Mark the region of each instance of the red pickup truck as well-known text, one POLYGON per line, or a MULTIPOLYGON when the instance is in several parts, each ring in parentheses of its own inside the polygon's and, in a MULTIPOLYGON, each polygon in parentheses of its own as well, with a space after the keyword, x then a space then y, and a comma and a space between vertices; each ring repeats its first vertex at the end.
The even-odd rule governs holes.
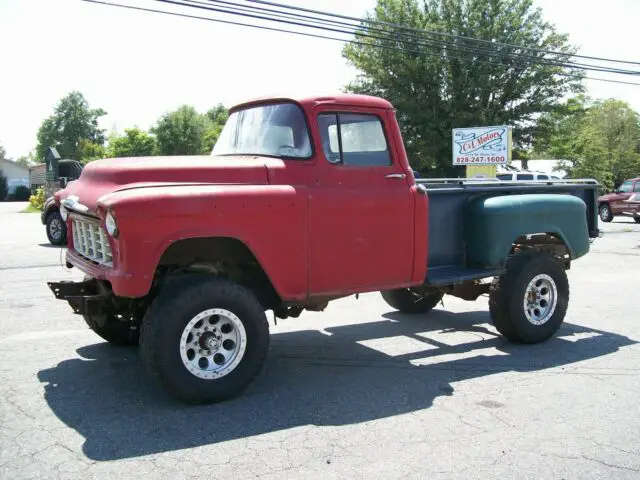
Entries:
POLYGON ((147 368, 172 395, 186 402, 215 402, 239 395, 261 370, 269 346, 269 328, 265 312, 271 309, 278 318, 297 317, 304 310, 323 311, 331 300, 364 292, 379 291, 391 307, 407 314, 427 314, 447 293, 470 301, 488 293, 490 315, 498 331, 512 342, 537 343, 553 336, 562 323, 568 306, 569 288, 566 272, 572 261, 586 254, 598 233, 597 183, 593 181, 487 182, 458 179, 415 179, 409 164, 393 106, 382 98, 354 95, 328 97, 260 99, 235 106, 210 156, 107 159, 88 163, 80 178, 55 195, 68 230, 66 262, 86 274, 83 282, 49 282, 55 297, 66 301, 99 336, 115 344, 139 344, 147 368))

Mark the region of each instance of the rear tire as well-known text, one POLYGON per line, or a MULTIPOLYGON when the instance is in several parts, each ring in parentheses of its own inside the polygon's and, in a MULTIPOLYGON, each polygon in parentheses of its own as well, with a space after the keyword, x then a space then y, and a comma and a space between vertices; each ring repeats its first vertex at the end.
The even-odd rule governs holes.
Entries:
POLYGON ((58 211, 54 211, 47 216, 45 223, 47 237, 51 244, 57 246, 61 246, 65 244, 67 240, 67 230, 66 225, 58 211))
POLYGON ((634 219, 635 223, 640 223, 640 216, 635 216, 634 219))
POLYGON ((119 346, 138 345, 139 341, 139 327, 132 323, 119 321, 114 315, 106 314, 90 316, 84 313, 83 317, 89 328, 102 338, 111 344, 119 346))
POLYGON ((430 311, 443 299, 443 293, 439 292, 427 295, 422 295, 412 291, 411 289, 395 289, 397 290, 380 291, 381 295, 388 305, 402 313, 409 314, 422 314, 430 311))
POLYGON ((598 209, 600 218, 603 222, 610 222, 613 220, 614 216, 610 208, 609 204, 605 203, 599 205, 598 209))
POLYGON ((263 307, 251 291, 226 279, 206 277, 186 283, 173 285, 161 292, 147 311, 143 320, 141 339, 141 355, 148 370, 174 398, 186 403, 199 404, 218 402, 230 399, 242 393, 260 372, 268 352, 269 340, 269 327, 263 307))
POLYGON ((491 317, 497 330, 510 341, 518 343, 540 343, 550 338, 557 332, 564 320, 569 302, 569 285, 565 270, 561 263, 548 254, 535 252, 512 257, 508 260, 506 272, 502 276, 495 278, 491 287, 489 304, 491 317))

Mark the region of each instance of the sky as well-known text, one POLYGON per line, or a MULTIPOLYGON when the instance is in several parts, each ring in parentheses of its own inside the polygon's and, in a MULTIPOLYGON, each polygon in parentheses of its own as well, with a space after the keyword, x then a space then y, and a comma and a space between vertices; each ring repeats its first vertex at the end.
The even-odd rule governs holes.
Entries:
MULTIPOLYGON (((135 125, 148 130, 161 114, 188 103, 203 112, 220 102, 228 106, 248 98, 274 94, 331 94, 339 91, 357 74, 341 56, 342 43, 202 21, 103 6, 76 0, 0 0, 0 45, 2 72, 0 79, 0 143, 6 148, 9 159, 24 155, 35 148, 37 130, 43 119, 50 115, 59 99, 75 89, 82 92, 92 107, 101 107, 109 113, 100 121, 103 128, 121 130, 135 125)), ((580 47, 580 54, 640 61, 635 33, 640 12, 640 0, 534 0, 535 4, 543 8, 545 19, 570 36, 570 41, 580 47)), ((359 17, 374 7, 376 0, 278 0, 283 3, 359 17)), ((588 94, 598 99, 613 97, 625 100, 640 112, 640 87, 588 81, 588 94)), ((119 0, 123 3, 149 6, 152 2, 141 0, 119 0)), ((594 77, 629 79, 593 72, 594 77)))

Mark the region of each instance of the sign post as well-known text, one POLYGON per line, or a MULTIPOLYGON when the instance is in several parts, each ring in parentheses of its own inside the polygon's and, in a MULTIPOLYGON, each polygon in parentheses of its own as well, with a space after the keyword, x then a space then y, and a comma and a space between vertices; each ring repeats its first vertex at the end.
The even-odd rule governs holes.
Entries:
POLYGON ((491 177, 495 178, 498 165, 505 165, 511 162, 512 148, 512 128, 508 126, 489 126, 485 127, 477 127, 454 129, 452 138, 453 160, 453 166, 466 166, 466 178, 481 177, 491 177))

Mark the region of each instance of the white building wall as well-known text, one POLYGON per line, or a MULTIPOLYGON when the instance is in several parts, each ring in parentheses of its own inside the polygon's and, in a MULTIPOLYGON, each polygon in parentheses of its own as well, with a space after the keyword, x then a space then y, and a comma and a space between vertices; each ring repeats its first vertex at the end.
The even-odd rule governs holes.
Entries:
POLYGON ((2 171, 7 180, 10 195, 15 189, 18 185, 23 185, 29 188, 29 168, 11 161, 10 160, 0 159, 0 171, 2 171))

